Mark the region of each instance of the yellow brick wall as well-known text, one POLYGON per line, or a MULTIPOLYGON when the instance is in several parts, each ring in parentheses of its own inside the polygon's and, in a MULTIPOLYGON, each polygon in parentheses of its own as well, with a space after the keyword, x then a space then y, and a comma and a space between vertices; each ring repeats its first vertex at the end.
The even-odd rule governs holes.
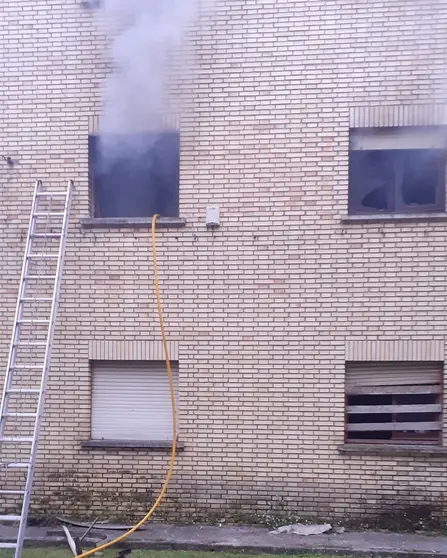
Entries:
MULTIPOLYGON (((180 215, 188 221, 185 228, 158 231, 160 277, 169 338, 178 343, 180 370, 180 437, 186 448, 179 456, 165 509, 173 517, 258 517, 279 509, 302 516, 359 518, 416 505, 446 511, 446 457, 342 455, 337 449, 344 437, 344 365, 347 340, 431 340, 443 343, 447 322, 447 222, 341 223, 347 211, 349 121, 354 107, 446 104, 447 53, 445 46, 447 0, 256 0, 216 0, 213 16, 203 21, 194 44, 200 53, 190 109, 182 118, 180 215), (205 230, 205 208, 210 203, 220 205, 222 226, 215 232, 205 230)), ((75 187, 59 313, 34 498, 34 512, 111 517, 140 515, 160 487, 168 456, 163 452, 81 449, 80 443, 90 437, 89 341, 158 341, 159 337, 153 293, 149 230, 143 229, 82 230, 79 220, 89 216, 87 138, 89 122, 100 110, 99 84, 106 73, 93 15, 76 0, 3 0, 0 33, 0 153, 18 160, 14 169, 0 161, 2 268, 0 275, 0 365, 5 368, 34 179, 58 185, 73 177, 75 187)))

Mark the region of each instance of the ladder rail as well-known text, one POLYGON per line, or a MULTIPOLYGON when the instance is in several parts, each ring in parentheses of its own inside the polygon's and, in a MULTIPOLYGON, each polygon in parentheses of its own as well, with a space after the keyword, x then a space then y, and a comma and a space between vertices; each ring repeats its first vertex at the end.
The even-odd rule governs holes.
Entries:
MULTIPOLYGON (((66 243, 73 186, 73 180, 68 181, 64 205, 64 213, 61 231, 61 240, 59 245, 58 258, 54 284, 48 332, 47 334, 45 354, 39 395, 37 407, 37 416, 35 421, 30 461, 25 487, 25 493, 23 501, 20 522, 17 537, 17 545, 15 551, 15 558, 21 558, 29 510, 38 445, 46 394, 46 387, 50 364, 57 313, 64 260, 66 243)), ((22 277, 22 279, 26 276, 26 272, 22 277)), ((32 221, 29 222, 31 227, 32 221)))
POLYGON ((22 301, 25 289, 25 276, 27 275, 29 263, 29 254, 36 221, 34 215, 36 211, 38 200, 38 193, 43 183, 38 179, 35 184, 31 211, 28 228, 28 232, 20 277, 20 284, 18 293, 14 320, 13 331, 9 348, 7 370, 5 379, 0 407, 0 437, 3 437, 5 425, 5 415, 8 403, 8 392, 11 386, 12 376, 13 375, 11 366, 15 359, 16 347, 16 343, 18 331, 18 323, 20 319, 22 311, 22 301))

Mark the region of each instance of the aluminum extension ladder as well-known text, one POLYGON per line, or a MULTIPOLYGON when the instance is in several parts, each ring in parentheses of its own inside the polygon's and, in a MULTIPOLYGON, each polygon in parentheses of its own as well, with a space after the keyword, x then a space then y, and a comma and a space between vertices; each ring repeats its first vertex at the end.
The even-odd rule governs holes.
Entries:
POLYGON ((44 405, 47 380, 50 364, 69 217, 73 183, 69 181, 65 189, 48 190, 44 188, 41 181, 36 181, 21 275, 11 342, 0 410, 0 524, 6 525, 8 542, 0 542, 0 548, 14 549, 16 558, 21 558, 31 496, 40 429, 44 405))

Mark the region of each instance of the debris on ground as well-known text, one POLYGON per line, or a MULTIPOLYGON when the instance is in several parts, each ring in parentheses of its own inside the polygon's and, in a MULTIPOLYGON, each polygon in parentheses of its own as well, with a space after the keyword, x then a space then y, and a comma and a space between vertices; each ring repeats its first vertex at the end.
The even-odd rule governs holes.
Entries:
MULTIPOLYGON (((126 531, 132 529, 133 525, 122 524, 118 524, 98 523, 96 519, 94 526, 95 529, 105 530, 109 530, 126 531)), ((74 526, 74 527, 87 528, 91 527, 91 523, 80 522, 61 517, 55 517, 61 523, 74 526)), ((138 528, 138 530, 144 529, 144 526, 138 528)))
POLYGON ((297 523, 297 524, 282 526, 270 532, 270 534, 294 534, 304 536, 318 535, 326 533, 332 530, 332 524, 310 524, 306 525, 306 524, 297 523))
POLYGON ((75 557, 82 553, 82 550, 79 545, 79 541, 72 537, 68 529, 65 525, 62 525, 62 529, 63 529, 66 536, 69 547, 71 551, 75 557))

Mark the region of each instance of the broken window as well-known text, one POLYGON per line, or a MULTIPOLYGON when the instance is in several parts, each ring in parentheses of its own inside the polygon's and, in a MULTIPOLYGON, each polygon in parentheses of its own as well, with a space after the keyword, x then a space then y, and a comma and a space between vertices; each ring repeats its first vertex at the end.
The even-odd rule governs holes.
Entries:
POLYGON ((346 441, 353 443, 440 444, 442 424, 442 385, 443 363, 400 363, 378 362, 370 363, 352 362, 346 364, 346 441))
POLYGON ((151 217, 156 213, 164 217, 177 217, 179 209, 179 134, 175 132, 165 132, 157 134, 152 133, 129 135, 89 136, 90 177, 94 217, 112 218, 117 217, 151 217))
POLYGON ((351 130, 349 182, 349 214, 382 213, 400 213, 434 211, 445 211, 445 194, 447 151, 447 130, 442 127, 420 128, 419 127, 388 129, 363 129, 351 130))

